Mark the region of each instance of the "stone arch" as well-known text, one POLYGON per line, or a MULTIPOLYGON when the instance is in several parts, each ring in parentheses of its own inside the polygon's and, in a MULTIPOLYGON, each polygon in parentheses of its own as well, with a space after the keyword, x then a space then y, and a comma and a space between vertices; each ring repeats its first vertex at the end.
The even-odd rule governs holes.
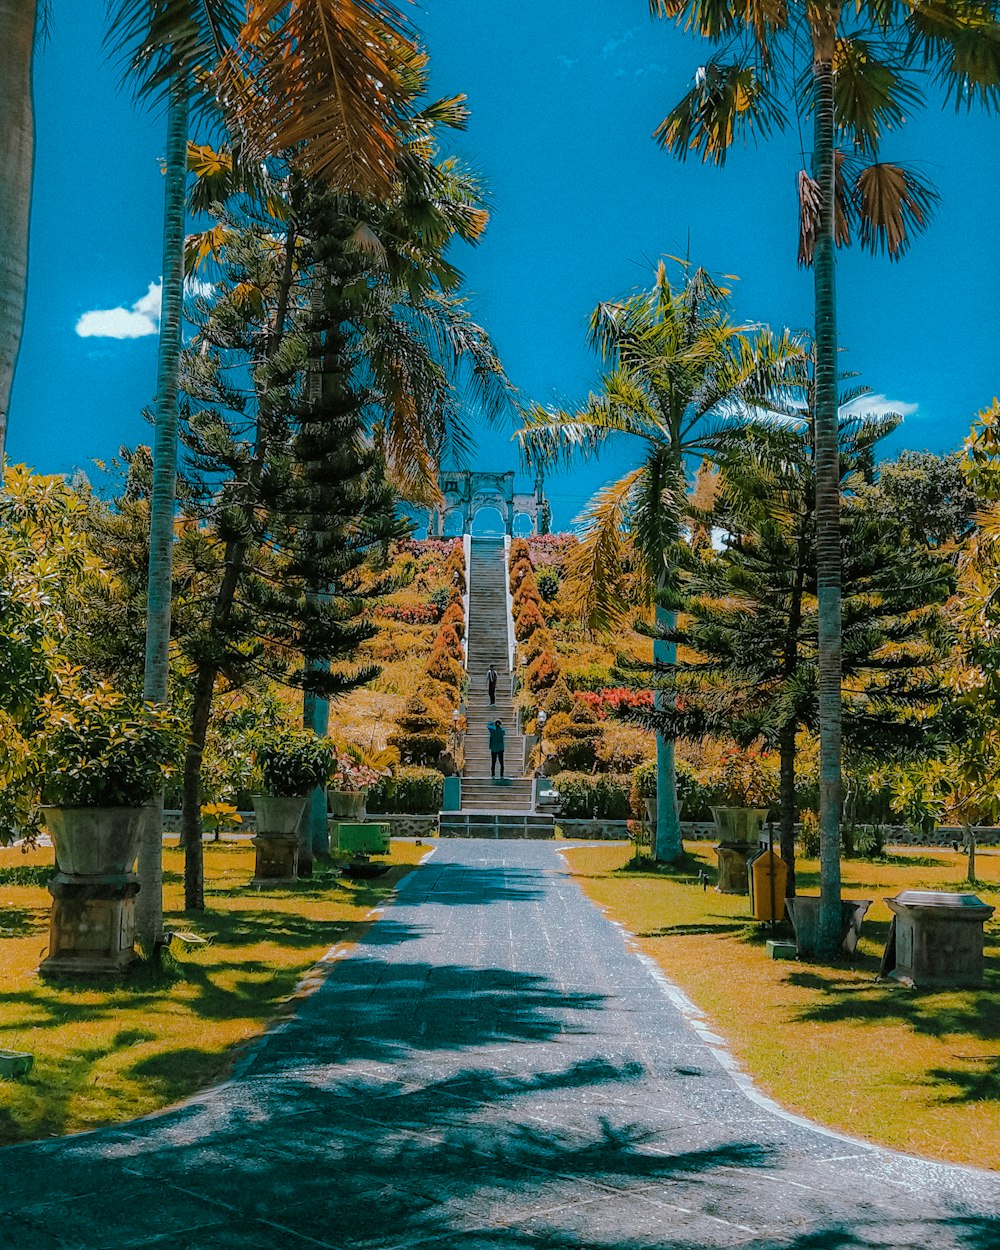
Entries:
POLYGON ((471 510, 472 521, 470 527, 470 532, 475 536, 482 536, 509 533, 506 509, 502 500, 489 499, 474 504, 471 510))

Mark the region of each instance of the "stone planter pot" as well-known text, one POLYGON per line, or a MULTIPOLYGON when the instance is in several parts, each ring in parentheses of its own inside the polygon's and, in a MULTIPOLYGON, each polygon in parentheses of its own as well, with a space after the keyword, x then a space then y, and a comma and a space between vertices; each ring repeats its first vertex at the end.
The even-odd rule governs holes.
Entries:
POLYGON ((359 791, 343 791, 330 789, 328 795, 330 812, 335 820, 352 821, 364 821, 366 814, 367 790, 363 789, 359 791))
POLYGON ((256 827, 259 834, 274 834, 291 835, 296 833, 307 800, 307 796, 281 797, 266 795, 251 795, 256 819, 256 827))
POLYGON ((725 844, 741 844, 749 846, 755 846, 768 813, 768 809, 722 806, 712 808, 713 819, 721 842, 725 844))
POLYGON ((643 800, 645 808, 647 820, 650 826, 655 830, 657 823, 657 803, 656 799, 650 798, 646 798, 643 800))
POLYGON ((124 876, 130 873, 136 859, 145 807, 69 807, 47 806, 42 808, 42 815, 55 847, 57 868, 60 873, 73 877, 124 876))
MULTIPOLYGON (((812 895, 799 895, 786 901, 786 907, 795 931, 797 949, 800 957, 810 958, 816 955, 819 942, 820 897, 812 895)), ((871 900, 841 900, 840 934, 841 946, 846 953, 853 953, 856 947, 863 919, 871 900)))

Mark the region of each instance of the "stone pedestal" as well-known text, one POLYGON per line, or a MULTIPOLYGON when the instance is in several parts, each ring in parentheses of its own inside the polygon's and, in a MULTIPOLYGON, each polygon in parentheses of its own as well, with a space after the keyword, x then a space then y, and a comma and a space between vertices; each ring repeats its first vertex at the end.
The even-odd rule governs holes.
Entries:
POLYGON ((894 898, 885 900, 895 916, 883 962, 883 972, 896 979, 908 981, 921 988, 978 987, 984 983, 984 922, 993 915, 994 908, 982 902, 976 895, 927 891, 905 891, 894 898))
POLYGON ((267 885, 290 884, 298 880, 299 839, 297 833, 287 834, 278 834, 261 832, 252 840, 256 851, 255 872, 251 885, 267 885))
POLYGON ((136 957, 134 946, 134 900, 139 888, 137 878, 131 873, 101 877, 93 877, 57 872, 48 887, 53 899, 50 920, 49 954, 38 970, 44 975, 88 978, 101 977, 120 978, 136 957))
POLYGON ((757 848, 745 844, 721 843, 715 847, 718 863, 718 873, 717 888, 721 893, 745 895, 749 894, 748 867, 748 859, 756 853, 757 848))

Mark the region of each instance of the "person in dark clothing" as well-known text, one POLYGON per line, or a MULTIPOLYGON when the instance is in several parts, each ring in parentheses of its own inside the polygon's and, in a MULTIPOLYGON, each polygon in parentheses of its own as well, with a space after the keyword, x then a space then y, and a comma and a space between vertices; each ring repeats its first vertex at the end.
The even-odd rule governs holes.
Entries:
POLYGON ((497 765, 499 764, 500 778, 504 779, 504 767, 505 731, 502 721, 499 719, 489 724, 489 744, 491 755, 491 777, 495 777, 497 765))
POLYGON ((495 706, 496 699, 495 699, 498 676, 498 672, 492 663, 487 672, 487 681, 488 693, 490 704, 495 706))

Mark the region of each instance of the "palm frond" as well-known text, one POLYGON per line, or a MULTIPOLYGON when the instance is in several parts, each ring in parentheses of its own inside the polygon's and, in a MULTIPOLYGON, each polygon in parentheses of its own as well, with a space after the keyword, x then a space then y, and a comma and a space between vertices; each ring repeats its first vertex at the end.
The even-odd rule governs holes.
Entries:
POLYGON ((773 131, 783 131, 787 118, 778 98, 772 94, 754 66, 712 60, 698 70, 694 86, 670 112, 654 131, 654 137, 660 146, 683 160, 692 151, 697 151, 703 160, 722 166, 733 143, 751 138, 767 138, 773 131))
POLYGON ((628 543, 626 531, 636 492, 641 486, 647 468, 641 465, 599 492, 578 519, 582 532, 579 544, 573 551, 567 570, 570 597, 588 627, 595 632, 604 632, 623 622, 631 606, 623 592, 623 571, 627 565, 628 543))
POLYGON ((860 169, 850 193, 860 222, 859 241, 871 253, 886 252, 891 260, 900 259, 910 247, 914 235, 926 228, 939 196, 935 189, 909 166, 879 162, 860 169))
POLYGON ((302 171, 344 190, 375 196, 388 195, 394 184, 400 144, 399 137, 407 94, 403 81, 407 62, 417 55, 404 16, 387 0, 256 0, 218 72, 221 96, 249 154, 259 157, 278 151, 292 151, 302 171))

